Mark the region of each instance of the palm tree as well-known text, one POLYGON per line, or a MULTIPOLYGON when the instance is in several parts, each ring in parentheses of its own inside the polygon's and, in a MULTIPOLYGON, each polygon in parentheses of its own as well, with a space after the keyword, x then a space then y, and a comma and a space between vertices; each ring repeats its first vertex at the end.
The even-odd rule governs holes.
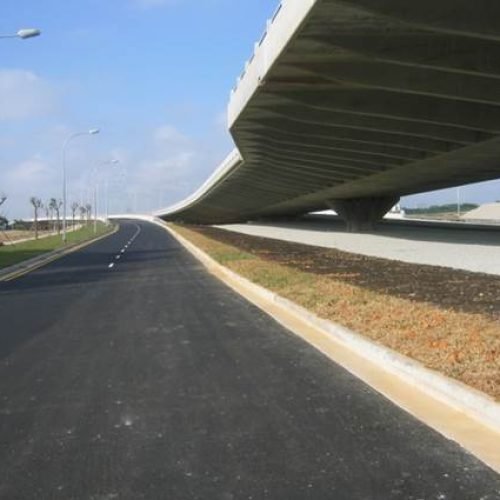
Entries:
POLYGON ((71 204, 72 218, 72 226, 74 230, 75 224, 75 215, 79 207, 79 203, 78 202, 74 202, 71 204))
MULTIPOLYGON (((5 194, 0 194, 0 206, 6 201, 7 197, 5 194)), ((4 224, 6 227, 6 223, 8 223, 7 219, 4 217, 0 215, 0 223, 1 221, 3 226, 4 224)), ((1 246, 1 242, 0 244, 1 246)))
POLYGON ((49 205, 52 210, 56 213, 57 229, 58 234, 60 234, 60 209, 62 205, 62 201, 54 198, 51 198, 50 203, 49 205))
POLYGON ((50 227, 49 221, 51 213, 51 211, 48 203, 44 203, 43 206, 45 213, 46 218, 45 227, 46 230, 49 231, 50 227))
POLYGON ((50 230, 54 231, 55 227, 54 222, 54 202, 57 201, 53 198, 49 199, 46 205, 48 213, 48 219, 47 224, 48 228, 53 228, 50 230))
POLYGON ((50 210, 50 218, 52 222, 52 231, 56 230, 55 229, 55 223, 53 222, 55 210, 55 206, 57 205, 57 201, 55 198, 51 198, 49 201, 48 206, 50 210))
POLYGON ((85 206, 80 206, 79 208, 80 214, 80 218, 82 224, 85 219, 86 213, 87 211, 85 206))
POLYGON ((86 208, 87 218, 87 226, 89 222, 91 217, 92 209, 92 205, 89 203, 87 203, 85 207, 86 208))
POLYGON ((56 209, 57 223, 57 227, 58 233, 59 235, 61 230, 60 209, 63 204, 62 200, 57 200, 56 206, 55 211, 56 209))
POLYGON ((41 199, 37 198, 33 196, 33 197, 30 198, 30 202, 32 205, 34 209, 34 221, 35 235, 35 239, 38 239, 38 219, 39 209, 43 207, 41 199))

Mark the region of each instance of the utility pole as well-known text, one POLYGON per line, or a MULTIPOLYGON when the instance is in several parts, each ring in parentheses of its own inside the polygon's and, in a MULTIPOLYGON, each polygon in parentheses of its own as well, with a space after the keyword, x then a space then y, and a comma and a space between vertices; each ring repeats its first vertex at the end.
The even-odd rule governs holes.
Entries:
POLYGON ((98 233, 97 232, 97 226, 98 208, 97 202, 98 196, 98 186, 97 182, 95 182, 94 189, 94 234, 98 233))

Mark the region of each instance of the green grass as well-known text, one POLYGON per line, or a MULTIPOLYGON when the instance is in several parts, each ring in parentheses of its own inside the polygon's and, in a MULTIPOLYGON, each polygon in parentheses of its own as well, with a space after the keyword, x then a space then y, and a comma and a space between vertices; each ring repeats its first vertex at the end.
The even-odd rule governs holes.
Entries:
POLYGON ((214 258, 218 261, 222 263, 226 263, 231 262, 243 260, 253 259, 254 256, 245 252, 239 251, 225 251, 219 252, 214 252, 214 258))
MULTIPOLYGON (((23 261, 60 248, 64 247, 61 236, 57 235, 36 240, 26 242, 15 245, 4 246, 0 247, 0 269, 16 264, 23 261)), ((78 243, 94 238, 95 235, 93 223, 76 231, 67 233, 67 245, 78 243)), ((99 222, 97 228, 97 235, 101 235, 109 231, 111 227, 99 222)))

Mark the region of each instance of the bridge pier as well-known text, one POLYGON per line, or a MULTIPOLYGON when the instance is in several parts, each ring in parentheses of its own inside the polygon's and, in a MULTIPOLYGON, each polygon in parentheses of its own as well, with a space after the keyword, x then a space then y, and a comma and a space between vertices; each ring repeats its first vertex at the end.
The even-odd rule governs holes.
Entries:
POLYGON ((399 200, 399 196, 386 196, 382 197, 374 197, 347 199, 332 200, 327 202, 328 206, 336 212, 346 223, 348 232, 369 232, 374 230, 375 226, 392 207, 397 204, 399 200))

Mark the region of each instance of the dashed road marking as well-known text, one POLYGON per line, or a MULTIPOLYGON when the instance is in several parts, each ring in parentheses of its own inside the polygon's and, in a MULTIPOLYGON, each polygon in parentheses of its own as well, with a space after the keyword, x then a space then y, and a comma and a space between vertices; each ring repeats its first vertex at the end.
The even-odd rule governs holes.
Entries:
MULTIPOLYGON (((135 233, 125 246, 121 249, 119 254, 115 255, 115 260, 117 261, 121 259, 122 255, 124 255, 129 246, 132 244, 139 235, 140 234, 142 229, 139 225, 135 224, 136 228, 136 232, 135 233)), ((115 262, 108 264, 108 268, 111 269, 115 266, 115 262)))

